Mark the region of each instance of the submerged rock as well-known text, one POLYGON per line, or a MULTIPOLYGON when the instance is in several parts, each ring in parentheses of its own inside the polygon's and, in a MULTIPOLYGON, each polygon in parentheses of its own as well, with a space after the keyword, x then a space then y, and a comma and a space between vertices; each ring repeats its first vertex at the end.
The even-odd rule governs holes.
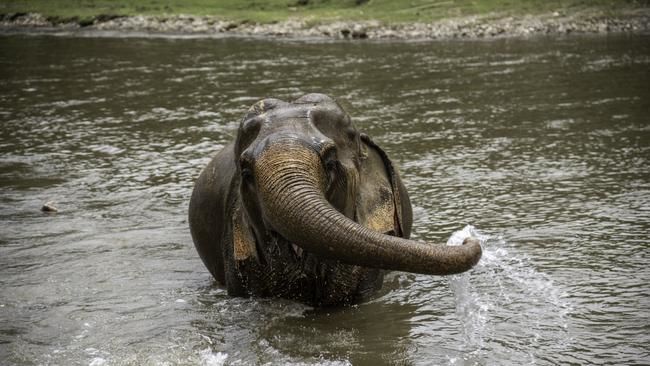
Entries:
POLYGON ((52 201, 48 201, 41 207, 41 211, 44 212, 58 212, 58 210, 57 208, 52 201))

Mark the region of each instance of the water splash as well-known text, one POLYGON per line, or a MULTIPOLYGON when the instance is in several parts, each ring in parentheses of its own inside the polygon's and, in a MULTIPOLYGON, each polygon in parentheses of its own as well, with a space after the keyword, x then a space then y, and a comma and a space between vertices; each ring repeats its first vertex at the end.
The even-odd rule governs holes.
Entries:
MULTIPOLYGON (((482 336, 488 320, 488 312, 490 309, 490 304, 482 299, 478 293, 474 291, 470 283, 468 273, 451 276, 450 286, 456 298, 456 312, 462 321, 464 342, 470 348, 480 348, 482 345, 482 336)), ((456 246, 461 245, 466 238, 470 237, 474 237, 479 240, 484 251, 483 257, 485 257, 485 244, 488 237, 481 234, 471 225, 467 225, 461 230, 454 232, 448 240, 446 245, 452 245, 456 246)))
POLYGON ((204 366, 223 366, 228 358, 228 354, 220 352, 213 352, 212 348, 207 348, 199 351, 200 360, 201 360, 200 364, 204 366))
POLYGON ((94 357, 89 364, 89 366, 102 366, 106 364, 106 360, 100 357, 94 357))
MULTIPOLYGON (((568 294, 547 275, 535 269, 530 259, 526 255, 505 249, 507 243, 503 240, 485 235, 472 226, 468 225, 461 230, 454 232, 448 241, 447 245, 461 245, 464 239, 471 236, 480 240, 483 250, 482 259, 472 271, 450 277, 450 285, 456 300, 456 313, 462 324, 463 346, 464 353, 471 358, 485 356, 489 349, 494 353, 501 353, 500 359, 513 361, 517 360, 534 363, 538 360, 540 346, 551 347, 560 352, 567 349, 571 342, 567 329, 568 325, 568 315, 572 309, 571 303, 567 300, 568 294)), ((449 363, 454 364, 463 361, 456 359, 449 363)))

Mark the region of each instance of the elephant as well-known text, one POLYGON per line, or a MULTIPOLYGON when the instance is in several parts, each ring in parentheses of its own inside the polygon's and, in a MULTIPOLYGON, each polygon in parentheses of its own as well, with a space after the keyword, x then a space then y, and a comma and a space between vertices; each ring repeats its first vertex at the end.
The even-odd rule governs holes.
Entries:
POLYGON ((358 303, 367 299, 381 287, 386 271, 393 270, 432 275, 447 275, 467 271, 479 261, 482 251, 477 238, 467 238, 461 246, 436 245, 410 239, 413 215, 410 200, 397 168, 385 152, 368 135, 359 132, 338 102, 326 94, 306 94, 291 103, 268 97, 250 107, 240 123, 235 141, 224 147, 201 172, 194 186, 189 205, 189 224, 193 241, 201 259, 218 283, 225 286, 229 295, 245 297, 282 297, 315 306, 332 306, 358 303))

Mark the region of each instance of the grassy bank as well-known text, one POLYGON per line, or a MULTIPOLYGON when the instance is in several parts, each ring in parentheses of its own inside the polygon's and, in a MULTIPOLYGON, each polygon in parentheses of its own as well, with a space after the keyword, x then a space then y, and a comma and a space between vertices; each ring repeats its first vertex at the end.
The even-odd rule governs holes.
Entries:
POLYGON ((0 3, 0 14, 20 13, 27 12, 39 13, 51 19, 91 19, 100 15, 175 15, 182 14, 215 16, 227 20, 269 23, 295 18, 307 19, 315 22, 377 20, 387 23, 422 22, 429 22, 447 18, 475 15, 497 14, 501 16, 508 15, 540 14, 552 12, 567 14, 595 10, 602 14, 610 14, 614 16, 621 12, 650 6, 650 0, 460 0, 442 1, 420 0, 169 0, 3 0, 0 3))

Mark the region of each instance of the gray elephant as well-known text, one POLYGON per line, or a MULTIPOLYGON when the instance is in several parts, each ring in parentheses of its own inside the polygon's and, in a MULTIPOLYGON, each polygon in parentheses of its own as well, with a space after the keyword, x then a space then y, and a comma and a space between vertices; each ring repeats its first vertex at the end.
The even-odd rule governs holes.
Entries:
POLYGON ((409 240, 412 222, 412 210, 406 190, 394 165, 383 150, 366 135, 358 132, 344 110, 330 97, 320 94, 308 94, 291 103, 266 98, 252 106, 241 122, 236 140, 217 154, 200 175, 193 190, 189 210, 189 221, 192 237, 200 257, 211 273, 234 296, 268 296, 288 298, 319 306, 347 304, 361 301, 381 287, 385 269, 427 274, 444 275, 467 271, 479 261, 482 252, 478 240, 469 237, 461 246, 436 245, 409 240))

